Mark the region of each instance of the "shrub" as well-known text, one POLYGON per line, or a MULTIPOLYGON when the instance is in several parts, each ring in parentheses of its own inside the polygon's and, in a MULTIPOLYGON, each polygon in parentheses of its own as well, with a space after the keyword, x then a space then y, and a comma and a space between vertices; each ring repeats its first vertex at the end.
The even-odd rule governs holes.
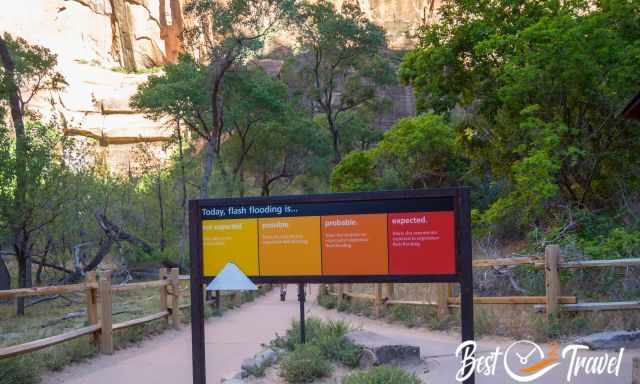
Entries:
POLYGON ((297 345, 294 350, 288 353, 284 358, 281 364, 281 368, 280 375, 289 383, 308 383, 313 381, 318 378, 326 377, 331 373, 332 369, 330 362, 326 358, 318 346, 310 344, 297 345))
POLYGON ((79 339, 49 348, 41 352, 41 360, 44 367, 52 371, 59 371, 69 364, 83 361, 96 355, 97 351, 95 347, 87 340, 83 339, 79 339))
MULTIPOLYGON (((272 343, 276 347, 285 349, 291 351, 300 343, 300 323, 297 321, 293 321, 291 326, 283 337, 277 337, 272 343)), ((307 343, 311 343, 315 339, 317 335, 323 332, 323 322, 319 319, 311 317, 305 321, 305 334, 307 343)))
POLYGON ((421 380, 414 374, 410 374, 397 367, 385 366, 377 366, 365 372, 359 372, 353 373, 345 377, 342 383, 345 384, 422 384, 421 380))
POLYGON ((349 327, 346 323, 338 321, 336 322, 330 321, 322 326, 321 331, 317 333, 314 338, 308 342, 319 347, 325 357, 332 361, 340 362, 350 367, 354 367, 358 365, 361 349, 347 340, 344 336, 348 332, 349 327))
POLYGON ((429 322, 429 328, 433 330, 442 331, 448 330, 450 328, 451 322, 452 320, 450 316, 439 317, 437 316, 431 316, 429 322))
POLYGON ((317 300, 319 305, 327 309, 333 309, 337 307, 337 299, 335 296, 329 295, 325 295, 319 294, 317 300))
POLYGON ((5 384, 34 384, 40 382, 39 377, 40 369, 34 360, 28 356, 24 356, 20 357, 2 360, 0 360, 0 383, 5 384))
MULTIPOLYGON (((350 367, 354 367, 358 365, 361 349, 359 347, 350 342, 344 337, 351 327, 343 321, 332 321, 324 322, 316 318, 309 318, 306 323, 306 341, 308 345, 316 346, 320 351, 323 357, 332 361, 339 362, 350 367)), ((276 347, 292 351, 299 345, 300 337, 300 328, 298 322, 293 322, 292 326, 287 332, 285 336, 277 338, 272 344, 276 347)))
MULTIPOLYGON (((417 310, 408 305, 401 304, 392 306, 390 313, 392 320, 401 322, 401 323, 410 328, 412 328, 420 324, 421 319, 419 313, 418 314, 419 309, 417 310)), ((427 311, 431 311, 431 309, 427 309, 427 311)))
POLYGON ((352 300, 348 309, 349 311, 350 312, 359 315, 363 316, 368 317, 372 315, 372 306, 370 302, 368 302, 361 300, 352 300))

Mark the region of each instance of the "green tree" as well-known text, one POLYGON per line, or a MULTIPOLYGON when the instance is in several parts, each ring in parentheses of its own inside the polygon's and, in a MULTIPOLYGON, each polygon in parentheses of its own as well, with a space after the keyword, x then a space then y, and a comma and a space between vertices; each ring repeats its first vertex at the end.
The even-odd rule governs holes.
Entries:
POLYGON ((394 78, 388 59, 384 55, 386 46, 384 30, 369 20, 359 7, 357 2, 345 1, 338 12, 332 3, 325 0, 316 2, 309 2, 301 4, 296 24, 300 53, 297 58, 298 65, 295 69, 302 78, 303 93, 312 103, 313 111, 323 114, 326 127, 331 136, 335 163, 339 162, 343 153, 341 142, 351 126, 353 116, 346 118, 346 113, 375 108, 380 105, 379 91, 381 87, 391 83, 394 78))
POLYGON ((432 114, 424 114, 416 117, 401 119, 385 134, 376 147, 365 151, 355 151, 347 155, 334 169, 331 176, 332 189, 338 191, 356 191, 395 188, 417 188, 451 186, 459 184, 465 175, 467 164, 456 141, 455 131, 442 117, 432 114))
POLYGON ((186 14, 194 20, 193 27, 186 31, 187 42, 193 46, 204 44, 206 49, 205 58, 208 63, 206 76, 208 101, 210 105, 209 116, 202 116, 200 129, 195 132, 207 142, 203 168, 203 175, 200 193, 201 197, 207 197, 209 179, 216 160, 220 154, 221 139, 226 126, 223 110, 225 102, 224 80, 229 72, 263 47, 264 39, 272 33, 288 19, 294 8, 294 0, 194 0, 185 5, 186 14))
MULTIPOLYGON (((46 89, 55 90, 64 85, 64 78, 54 70, 57 60, 56 56, 45 48, 29 44, 23 39, 15 39, 6 32, 0 39, 0 105, 4 106, 8 105, 14 132, 12 139, 0 119, 2 142, 2 204, 0 208, 7 221, 1 224, 7 225, 12 237, 11 241, 19 266, 19 287, 30 287, 32 283, 31 268, 32 262, 33 234, 47 224, 58 214, 58 201, 43 201, 39 198, 45 194, 42 190, 47 184, 45 180, 55 181, 57 170, 54 166, 53 151, 60 141, 48 126, 39 122, 25 119, 29 114, 28 105, 35 95, 46 89)), ((17 310, 19 315, 24 314, 24 299, 19 299, 17 310)))
POLYGON ((441 5, 439 22, 421 29, 419 47, 405 56, 400 72, 401 79, 415 88, 420 111, 431 110, 457 119, 456 108, 462 107, 466 113, 458 126, 458 137, 479 173, 488 172, 494 180, 505 179, 509 185, 487 214, 492 218, 515 213, 517 228, 526 229, 554 204, 562 203, 590 209, 615 208, 618 187, 633 190, 639 187, 638 168, 640 140, 638 124, 622 119, 618 113, 628 97, 637 91, 640 75, 638 64, 640 56, 640 4, 636 1, 573 1, 569 2, 516 0, 484 1, 448 0, 441 5))
POLYGON ((283 140, 260 132, 275 124, 280 125, 288 125, 292 116, 287 86, 279 80, 269 75, 259 68, 240 68, 229 73, 225 86, 227 88, 224 109, 225 118, 228 129, 228 136, 223 145, 223 157, 231 169, 231 179, 227 184, 229 188, 238 183, 240 191, 240 196, 244 196, 245 168, 247 158, 257 150, 268 150, 268 145, 257 145, 256 140, 274 139, 276 141, 283 140))
POLYGON ((333 170, 331 176, 331 187, 332 191, 347 192, 372 191, 378 188, 379 182, 379 176, 376 169, 375 152, 369 151, 353 151, 345 156, 342 160, 333 170))
POLYGON ((290 109, 285 123, 274 121, 265 124, 256 134, 254 147, 247 160, 247 168, 255 177, 262 196, 270 195, 275 185, 279 182, 287 181, 291 183, 298 177, 304 176, 307 180, 315 175, 321 175, 328 167, 328 159, 330 155, 330 148, 325 136, 318 132, 316 125, 304 117, 296 116, 294 111, 290 109))

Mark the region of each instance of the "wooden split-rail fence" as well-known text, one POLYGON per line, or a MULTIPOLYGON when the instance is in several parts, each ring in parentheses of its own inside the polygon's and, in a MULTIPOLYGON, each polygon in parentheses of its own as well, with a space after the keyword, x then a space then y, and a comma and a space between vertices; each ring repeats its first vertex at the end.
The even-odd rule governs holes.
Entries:
MULTIPOLYGON (((545 269, 545 296, 526 296, 486 297, 478 296, 474 297, 474 304, 526 304, 533 305, 536 311, 545 311, 550 316, 557 316, 560 311, 597 311, 620 310, 640 310, 640 301, 592 302, 579 303, 576 296, 560 296, 561 288, 560 269, 571 269, 640 266, 640 258, 605 260, 562 261, 560 254, 560 248, 556 245, 550 245, 545 248, 544 256, 538 256, 473 260, 473 269, 527 265, 545 269)), ((373 284, 373 293, 352 292, 352 284, 335 284, 325 287, 327 293, 337 296, 339 306, 344 300, 356 299, 373 301, 373 316, 380 316, 383 306, 396 305, 423 305, 436 307, 438 316, 442 317, 449 316, 451 308, 459 307, 461 298, 454 296, 453 284, 440 283, 432 285, 435 292, 431 300, 403 300, 395 298, 393 283, 373 284)))
MULTIPOLYGON (((180 310, 191 305, 185 301, 181 305, 181 295, 189 290, 180 286, 180 281, 191 279, 188 275, 179 275, 178 268, 169 270, 161 268, 159 280, 116 285, 112 285, 111 272, 101 273, 98 280, 95 272, 88 272, 83 283, 58 286, 28 288, 0 291, 0 300, 78 292, 85 292, 86 302, 87 326, 58 335, 13 346, 0 348, 0 359, 16 356, 34 351, 88 335, 103 354, 112 354, 114 349, 113 340, 113 332, 154 321, 164 319, 177 330, 180 326, 180 310), (112 307, 112 295, 120 292, 144 289, 157 288, 160 296, 159 312, 142 317, 113 324, 112 307)), ((544 268, 545 276, 546 296, 474 297, 474 304, 529 304, 555 317, 561 310, 572 311, 594 311, 640 309, 640 301, 633 301, 598 303, 578 303, 576 296, 560 296, 560 269, 640 266, 640 258, 608 260, 576 261, 565 262, 561 260, 559 246, 547 246, 544 257, 526 257, 474 260, 473 265, 475 269, 521 265, 532 265, 539 268, 544 268)), ((374 284, 373 294, 358 293, 351 291, 351 284, 334 284, 330 293, 337 296, 339 302, 351 298, 370 300, 374 301, 374 314, 380 315, 383 305, 425 305, 436 306, 438 315, 449 315, 450 308, 460 306, 460 298, 453 295, 453 284, 436 284, 436 298, 432 301, 403 300, 395 298, 393 284, 374 284)), ((206 300, 220 306, 221 297, 218 292, 214 298, 206 300)), ((232 293, 234 303, 239 304, 240 294, 232 293)))
POLYGON ((180 280, 190 279, 188 276, 180 276, 177 268, 168 270, 161 268, 159 280, 116 285, 112 285, 111 272, 101 273, 98 279, 95 271, 88 272, 83 283, 66 285, 17 289, 0 291, 0 300, 78 292, 85 292, 87 326, 58 335, 13 346, 0 348, 0 359, 11 357, 31 352, 81 337, 89 334, 92 341, 103 354, 112 354, 114 349, 113 338, 113 332, 165 318, 176 329, 180 329, 180 307, 180 299, 181 293, 180 280), (112 295, 122 292, 150 288, 158 288, 160 297, 159 312, 142 317, 113 324, 112 307, 112 295))

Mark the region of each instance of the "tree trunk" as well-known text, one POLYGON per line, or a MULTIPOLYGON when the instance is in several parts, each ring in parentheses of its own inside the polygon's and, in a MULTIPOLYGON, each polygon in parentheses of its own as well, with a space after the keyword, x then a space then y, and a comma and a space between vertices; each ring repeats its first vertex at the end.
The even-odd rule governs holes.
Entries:
MULTIPOLYGON (((16 256, 18 261, 19 277, 19 284, 20 288, 28 288, 32 287, 32 270, 31 253, 28 244, 29 242, 27 237, 23 235, 14 241, 16 256)), ((17 299, 17 315, 20 316, 24 315, 25 305, 25 298, 21 297, 17 299)))
POLYGON ((337 132, 332 133, 332 141, 334 152, 334 163, 336 164, 340 163, 341 159, 341 156, 339 148, 339 138, 337 132))
POLYGON ((162 190, 161 178, 159 173, 156 180, 157 189, 157 193, 159 208, 159 215, 160 237, 160 251, 164 251, 165 246, 166 242, 165 235, 165 229, 164 208, 162 190))
POLYGON ((328 116, 329 128, 332 138, 332 145, 334 152, 334 163, 337 164, 341 161, 341 155, 339 145, 339 132, 337 128, 335 127, 335 123, 328 116))
POLYGON ((245 187, 244 183, 245 183, 244 169, 242 167, 239 172, 239 182, 240 180, 239 189, 239 195, 240 197, 244 197, 245 193, 245 187))
POLYGON ((176 122, 176 131, 178 140, 179 150, 180 174, 180 181, 182 192, 180 197, 181 201, 180 202, 182 209, 182 214, 181 227, 182 229, 180 241, 180 264, 185 265, 187 250, 185 246, 187 237, 188 222, 187 211, 187 202, 188 198, 187 191, 187 181, 184 161, 183 142, 179 119, 176 122))
POLYGON ((216 158, 216 141, 212 139, 207 141, 206 150, 204 158, 202 181, 200 189, 200 197, 204 199, 209 197, 208 188, 209 182, 213 169, 216 158))
POLYGON ((0 290, 7 290, 11 289, 11 277, 8 269, 4 260, 2 256, 0 256, 0 290))
POLYGON ((266 173, 263 173, 262 183, 261 190, 261 196, 269 196, 270 194, 270 184, 269 179, 266 173))

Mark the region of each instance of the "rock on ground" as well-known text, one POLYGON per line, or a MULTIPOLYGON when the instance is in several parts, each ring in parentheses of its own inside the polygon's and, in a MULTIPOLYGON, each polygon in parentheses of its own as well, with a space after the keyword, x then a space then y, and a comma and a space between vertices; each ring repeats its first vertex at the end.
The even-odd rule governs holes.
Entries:
POLYGON ((392 339, 372 332, 359 330, 346 333, 345 338, 350 342, 363 348, 363 351, 360 360, 360 368, 367 369, 374 365, 387 364, 404 365, 420 363, 420 350, 419 346, 398 344, 392 339))
POLYGON ((269 366, 276 362, 278 355, 273 349, 267 349, 257 354, 252 358, 248 358, 243 361, 241 367, 241 377, 244 378, 250 376, 256 372, 269 366))
POLYGON ((582 344, 587 346, 592 350, 610 349, 615 350, 622 348, 640 348, 640 331, 633 331, 629 332, 625 331, 610 331, 606 332, 602 332, 590 335, 576 340, 576 344, 582 344))

